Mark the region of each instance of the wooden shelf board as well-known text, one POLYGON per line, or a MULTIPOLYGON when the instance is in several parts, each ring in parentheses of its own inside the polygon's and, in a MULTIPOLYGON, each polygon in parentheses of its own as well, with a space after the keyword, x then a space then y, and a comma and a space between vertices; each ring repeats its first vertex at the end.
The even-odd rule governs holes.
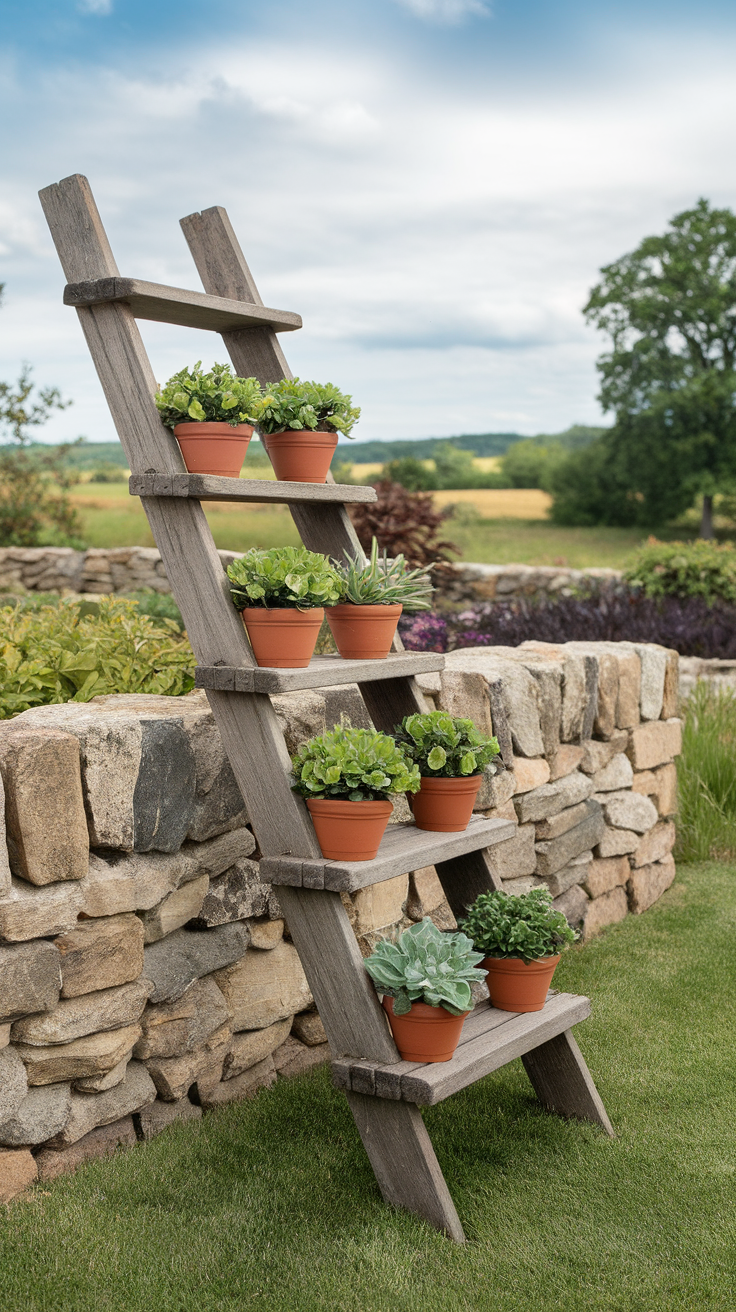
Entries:
POLYGON ((130 278, 109 277, 95 280, 68 284, 64 291, 64 304, 79 307, 119 302, 128 304, 136 318, 220 332, 240 329, 269 327, 276 332, 293 331, 302 327, 302 317, 292 312, 281 311, 258 305, 130 278))
POLYGON ((489 1002, 480 1003, 465 1021, 458 1047, 451 1061, 442 1063, 415 1063, 404 1061, 389 1064, 346 1058, 335 1060, 332 1065, 334 1084, 348 1091, 423 1105, 433 1105, 554 1038, 586 1018, 592 1009, 588 997, 564 993, 550 994, 542 1011, 525 1014, 506 1012, 493 1008, 489 1002))
POLYGON ((374 487, 359 485, 343 485, 335 483, 302 483, 261 479, 232 478, 223 476, 187 473, 166 474, 150 472, 132 474, 129 480, 130 495, 145 497, 163 497, 210 501, 252 502, 256 503, 317 504, 371 503, 376 501, 377 495, 374 487))
POLYGON ((475 815, 464 832, 444 833, 421 830, 412 823, 388 825, 376 858, 370 861, 347 862, 328 860, 305 860, 294 856, 264 857, 261 861, 261 877, 272 884, 351 893, 402 874, 489 847, 513 837, 517 827, 510 819, 486 819, 475 815))
POLYGON ((306 668, 298 669, 263 667, 231 667, 225 666, 197 667, 195 671, 195 686, 211 690, 271 694, 309 688, 322 688, 345 684, 373 682, 413 676, 441 670, 444 666, 444 656, 436 653, 399 652, 380 660, 346 660, 337 655, 314 656, 306 668))

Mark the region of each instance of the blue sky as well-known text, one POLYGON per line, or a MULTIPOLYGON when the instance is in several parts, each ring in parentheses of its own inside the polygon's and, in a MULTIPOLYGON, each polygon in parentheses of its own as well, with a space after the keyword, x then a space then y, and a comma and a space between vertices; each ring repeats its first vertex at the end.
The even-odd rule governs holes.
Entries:
MULTIPOLYGON (((10 378, 29 360, 39 382, 58 384, 76 402, 42 431, 50 441, 83 434, 100 441, 115 435, 73 311, 61 306, 63 279, 37 200, 38 189, 74 171, 89 176, 122 273, 183 286, 199 286, 177 220, 212 204, 226 205, 267 304, 301 312, 306 327, 283 340, 294 371, 350 389, 364 410, 356 438, 440 435, 466 431, 551 431, 600 418, 594 364, 603 342, 586 327, 580 311, 598 270, 701 196, 736 207, 736 6, 725 1, 623 0, 342 0, 197 0, 5 0, 0 26, 3 191, 0 195, 0 278, 7 286, 0 318, 0 378, 10 378)), ((224 358, 220 338, 173 328, 141 325, 159 380, 192 360, 224 358)))

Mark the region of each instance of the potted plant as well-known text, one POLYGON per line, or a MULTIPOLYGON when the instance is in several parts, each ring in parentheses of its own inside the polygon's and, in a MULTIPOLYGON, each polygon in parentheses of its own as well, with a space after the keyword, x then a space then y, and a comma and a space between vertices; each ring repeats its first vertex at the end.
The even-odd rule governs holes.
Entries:
POLYGON ((329 859, 352 861, 370 860, 375 857, 393 808, 389 794, 417 791, 420 783, 418 770, 409 762, 390 736, 374 730, 355 728, 344 722, 333 729, 302 744, 293 758, 294 790, 306 799, 323 855, 329 859))
POLYGON ((352 428, 359 417, 360 410, 351 406, 351 397, 343 394, 331 384, 319 384, 294 378, 269 385, 257 408, 257 420, 260 433, 278 480, 325 483, 339 433, 350 438, 352 428))
POLYGON ((374 536, 368 563, 362 557, 348 558, 346 565, 338 565, 344 584, 342 601, 327 612, 327 620, 340 655, 346 659, 385 659, 388 654, 402 610, 417 611, 430 608, 429 595, 433 590, 427 569, 409 570, 402 554, 389 561, 385 549, 380 559, 378 544, 374 536))
POLYGON ((324 616, 324 606, 334 604, 340 597, 343 583, 336 569, 325 556, 299 546, 264 549, 253 548, 232 562, 227 569, 233 603, 241 613, 258 666, 284 668, 303 668, 309 665, 324 616))
POLYGON ((420 1062, 443 1062, 451 1059, 458 1043, 464 1020, 472 1007, 471 983, 484 980, 484 971, 477 967, 483 955, 475 950, 471 939, 461 932, 447 933, 441 931, 426 917, 421 921, 404 930, 395 942, 389 939, 381 941, 364 963, 382 999, 400 1055, 404 1060, 420 1062))
POLYGON ((524 894, 513 895, 498 891, 480 894, 470 908, 461 926, 484 956, 483 965, 487 972, 487 982, 492 1003, 497 1009, 523 1013, 541 1010, 562 951, 577 940, 578 934, 569 925, 563 913, 554 910, 548 888, 537 887, 524 894))
POLYGON ((470 719, 454 718, 442 711, 434 711, 423 714, 416 713, 405 717, 393 736, 409 758, 418 766, 421 776, 421 790, 411 802, 416 824, 421 829, 444 832, 458 832, 467 828, 484 771, 495 773, 494 759, 499 753, 497 739, 480 734, 470 719))
POLYGON ((199 360, 191 371, 186 368, 171 377, 155 398, 163 423, 173 430, 189 472, 238 477, 253 430, 254 415, 262 390, 256 378, 236 378, 228 365, 214 364, 211 371, 204 373, 199 360))

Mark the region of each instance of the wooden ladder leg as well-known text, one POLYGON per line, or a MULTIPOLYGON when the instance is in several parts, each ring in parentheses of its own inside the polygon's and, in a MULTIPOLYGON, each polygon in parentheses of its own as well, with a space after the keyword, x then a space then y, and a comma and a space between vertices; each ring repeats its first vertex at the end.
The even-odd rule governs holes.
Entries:
POLYGON ((522 1061, 539 1100, 545 1107, 563 1116, 587 1120, 599 1125, 611 1137, 615 1137, 615 1133, 584 1059, 571 1030, 567 1030, 521 1057, 522 1061))
POLYGON ((384 1200, 388 1203, 409 1210, 458 1243, 466 1242, 463 1229, 419 1110, 414 1104, 350 1092, 346 1092, 347 1099, 384 1200))

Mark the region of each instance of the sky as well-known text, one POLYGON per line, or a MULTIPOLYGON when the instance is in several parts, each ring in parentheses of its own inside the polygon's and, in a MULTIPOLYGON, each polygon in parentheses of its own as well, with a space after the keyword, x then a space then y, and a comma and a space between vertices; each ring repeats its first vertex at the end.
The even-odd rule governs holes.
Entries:
MULTIPOLYGON (((63 276, 38 200, 37 190, 75 172, 88 176, 122 274, 202 290, 178 222, 183 215, 217 204, 226 206, 266 305, 301 313, 305 327, 281 340, 294 373, 339 385, 363 408, 355 439, 439 436, 473 432, 557 432, 573 423, 602 423, 595 362, 606 341, 585 324, 582 309, 599 271, 702 197, 736 208, 736 6, 729 0, 434 0, 4 0, 0 26, 0 279, 6 286, 0 317, 0 379, 12 380, 26 361, 41 385, 56 385, 75 403, 37 433, 45 441, 116 436, 73 309, 62 306, 63 276)), ((218 335, 141 323, 158 381, 199 358, 207 364, 227 357, 218 335)))

